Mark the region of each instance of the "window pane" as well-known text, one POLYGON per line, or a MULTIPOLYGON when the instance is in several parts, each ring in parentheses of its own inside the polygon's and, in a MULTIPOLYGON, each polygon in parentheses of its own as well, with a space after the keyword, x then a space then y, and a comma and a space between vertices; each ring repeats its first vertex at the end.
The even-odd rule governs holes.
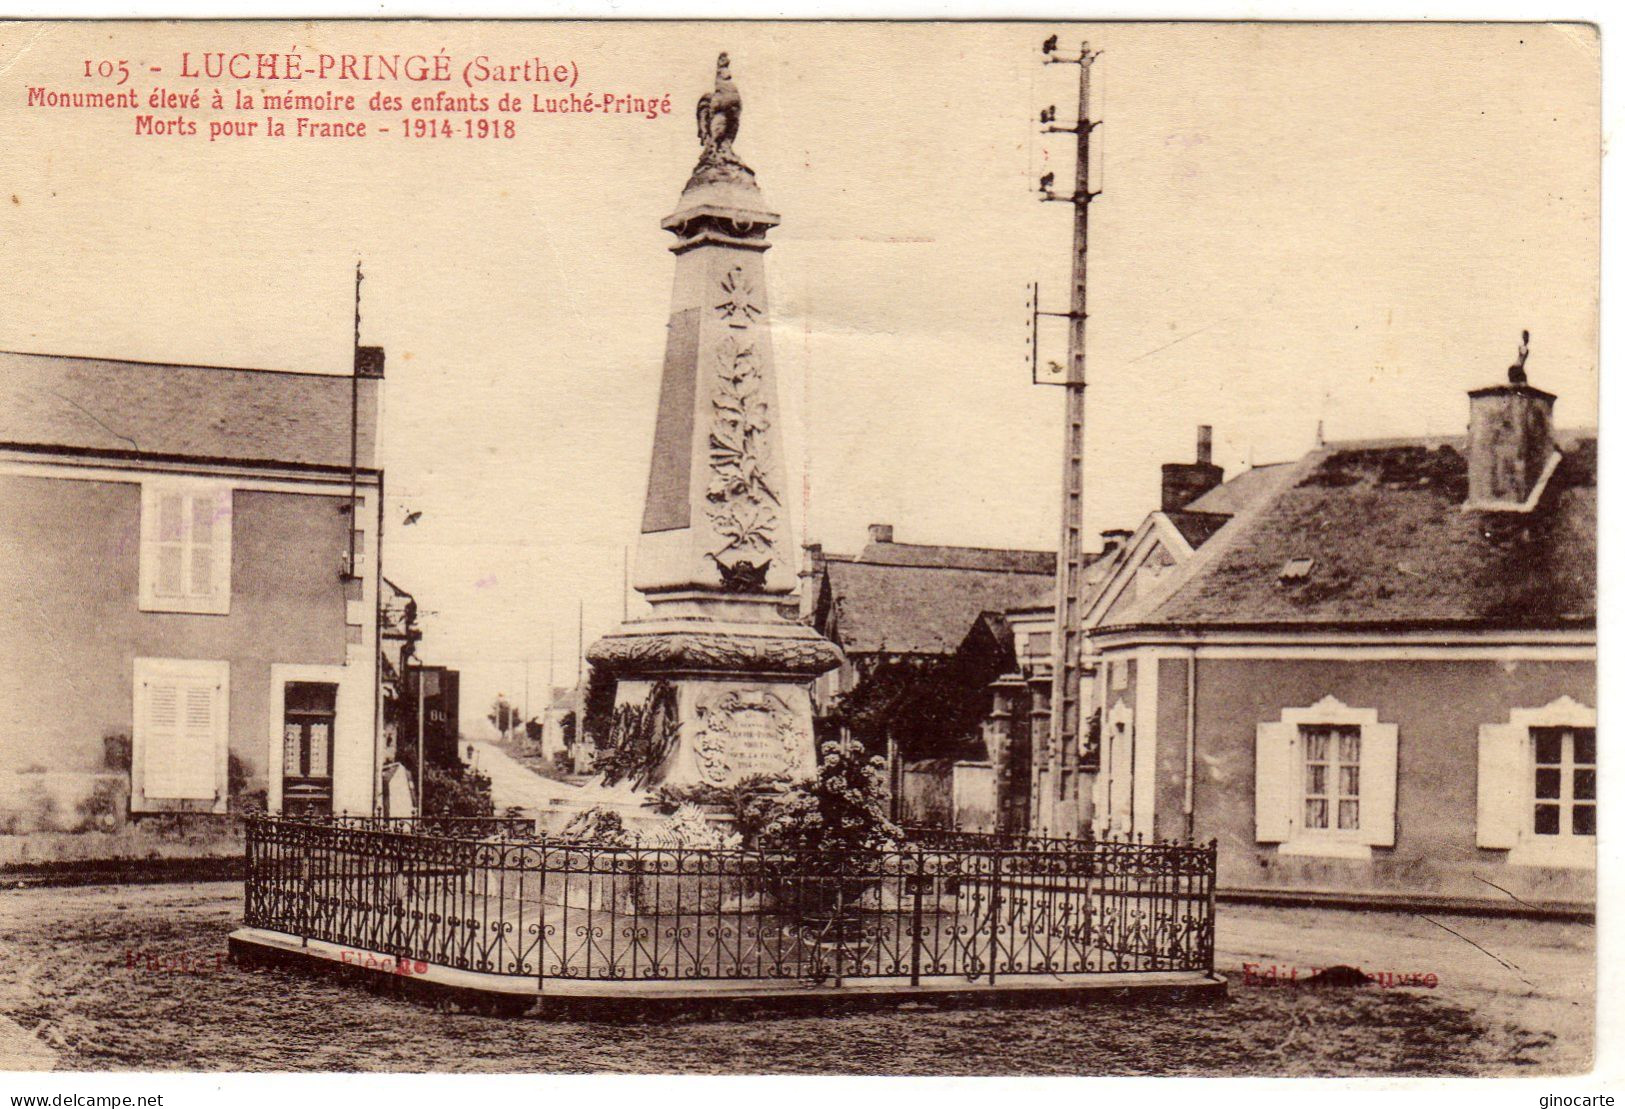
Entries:
POLYGON ((1572 809, 1573 835, 1595 835, 1595 806, 1590 804, 1577 804, 1572 809))
POLYGON ((1340 768, 1340 792, 1343 797, 1353 798, 1359 796, 1359 767, 1346 765, 1340 768))
POLYGON ((1595 800, 1595 769, 1575 769, 1573 780, 1573 798, 1577 800, 1595 800))
POLYGON ((192 498, 192 526, 191 541, 195 543, 212 543, 213 533, 214 502, 212 497, 200 496, 192 498))
POLYGON ((1345 800, 1339 802, 1338 819, 1338 828, 1344 830, 1357 830, 1359 826, 1359 802, 1352 800, 1345 800))
POLYGON ((1554 768, 1540 768, 1535 771, 1535 797, 1542 800, 1551 799, 1555 800, 1561 797, 1561 770, 1554 768))
POLYGON ((283 772, 285 776, 302 777, 301 728, 297 723, 287 723, 284 729, 284 755, 283 772))
POLYGON ((309 773, 311 777, 327 777, 329 773, 328 766, 329 740, 329 727, 325 722, 310 725, 309 773))
POLYGON ((194 596, 209 596, 212 591, 213 550, 209 546, 198 546, 191 549, 191 562, 190 593, 194 596))
POLYGON ((292 682, 285 684, 285 710, 289 712, 319 712, 331 713, 335 710, 337 685, 325 683, 292 682))
POLYGON ((1340 761, 1347 763, 1358 763, 1360 755, 1360 732, 1356 729, 1344 729, 1339 736, 1339 753, 1340 761))
POLYGON ((159 497, 158 541, 163 542, 177 542, 183 539, 183 521, 184 499, 180 494, 164 494, 159 497))
POLYGON ((183 591, 182 585, 183 577, 182 564, 184 548, 177 545, 165 545, 158 548, 158 579, 155 587, 158 594, 172 597, 181 595, 183 591))
POLYGON ((1304 730, 1306 759, 1312 762, 1322 762, 1327 759, 1328 749, 1328 734, 1324 729, 1314 728, 1304 730))
POLYGON ((1561 763, 1562 753, 1562 733, 1558 729, 1531 729, 1534 742, 1536 764, 1555 765, 1561 763))
POLYGON ((1305 824, 1306 828, 1315 829, 1324 829, 1328 827, 1328 802, 1323 799, 1310 799, 1306 801, 1305 824))
POLYGON ((1573 750, 1573 761, 1577 764, 1595 765, 1596 760, 1595 745, 1595 730, 1590 728, 1580 728, 1574 730, 1573 750))
POLYGON ((1326 784, 1327 780, 1326 772, 1328 768, 1323 764, 1313 764, 1307 767, 1308 772, 1306 787, 1306 793, 1312 796, 1324 796, 1327 792, 1326 784))
POLYGON ((1559 819, 1560 807, 1556 805, 1536 805, 1534 816, 1534 830, 1537 835, 1559 835, 1559 819))

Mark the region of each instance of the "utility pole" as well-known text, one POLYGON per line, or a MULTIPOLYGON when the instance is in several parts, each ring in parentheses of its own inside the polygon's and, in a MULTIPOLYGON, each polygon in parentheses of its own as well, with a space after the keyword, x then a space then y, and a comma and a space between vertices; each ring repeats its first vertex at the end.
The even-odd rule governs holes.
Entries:
POLYGON ((417 666, 417 711, 416 715, 417 733, 417 756, 416 767, 418 779, 418 804, 420 817, 427 815, 427 768, 425 762, 425 720, 426 700, 425 675, 421 663, 417 666))
MULTIPOLYGON (((1039 113, 1045 133, 1069 133, 1076 137, 1075 185, 1069 194, 1055 193, 1053 172, 1040 178, 1040 199, 1071 204, 1074 213, 1070 300, 1067 312, 1042 312, 1036 283, 1031 287, 1032 330, 1029 342, 1035 381, 1039 381, 1038 317, 1055 316, 1068 319, 1068 363, 1049 381, 1065 388, 1061 530, 1057 558, 1056 627, 1053 643, 1051 723, 1045 760, 1055 805, 1047 808, 1051 821, 1057 818, 1059 804, 1076 799, 1081 745, 1081 699, 1083 556, 1085 389, 1085 349, 1087 310, 1088 205, 1098 193, 1090 191, 1089 167, 1090 134, 1099 122, 1090 118, 1090 83, 1092 63, 1100 55, 1084 42, 1075 56, 1057 53, 1057 36, 1051 36, 1042 46, 1046 64, 1072 64, 1080 68, 1076 122, 1070 126, 1057 125, 1054 106, 1039 113)), ((1033 814, 1046 811, 1035 776, 1033 814)), ((1072 828, 1055 828, 1050 831, 1071 834, 1072 828)))
POLYGON ((362 261, 358 256, 355 273, 354 318, 350 428, 350 463, 349 468, 350 490, 348 516, 348 556, 344 572, 349 579, 357 578, 357 555, 355 539, 357 526, 358 484, 358 418, 359 394, 361 303, 361 288, 363 280, 362 261))

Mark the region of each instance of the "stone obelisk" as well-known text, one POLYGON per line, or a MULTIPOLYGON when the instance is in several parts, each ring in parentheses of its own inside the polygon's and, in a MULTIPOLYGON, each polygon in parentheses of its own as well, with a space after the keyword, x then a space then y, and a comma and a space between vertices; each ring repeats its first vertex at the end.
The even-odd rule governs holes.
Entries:
POLYGON ((651 603, 650 617, 628 623, 592 645, 587 659, 616 678, 616 705, 665 712, 676 733, 665 754, 635 785, 729 785, 752 775, 802 777, 816 768, 809 684, 841 661, 840 649, 811 629, 782 615, 798 582, 785 504, 788 487, 782 444, 764 261, 768 230, 781 222, 763 201, 753 173, 732 150, 743 107, 725 53, 718 58, 715 89, 698 100, 700 157, 673 213, 661 225, 675 236, 676 270, 648 485, 633 584, 651 603), (654 705, 657 686, 667 694, 654 705))

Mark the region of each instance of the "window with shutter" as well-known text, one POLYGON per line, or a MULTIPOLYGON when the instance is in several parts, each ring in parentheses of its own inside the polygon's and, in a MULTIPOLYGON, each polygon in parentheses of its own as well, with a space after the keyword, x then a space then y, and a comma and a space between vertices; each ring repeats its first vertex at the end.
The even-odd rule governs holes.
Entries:
POLYGON ((229 666, 225 662, 163 659, 136 659, 134 668, 135 704, 133 747, 133 805, 137 810, 168 807, 163 802, 201 802, 207 810, 224 811, 229 666))
POLYGON ((1565 696, 1541 708, 1513 709, 1507 722, 1483 725, 1479 728, 1477 843, 1479 847, 1509 850, 1508 861, 1514 864, 1567 867, 1595 867, 1596 792, 1596 711, 1565 696))
POLYGON ((1352 708, 1329 696, 1309 707, 1284 709, 1279 720, 1260 723, 1257 729, 1255 792, 1256 837, 1259 842, 1280 844, 1279 853, 1366 858, 1373 846, 1393 846, 1396 822, 1398 725, 1380 722, 1376 709, 1352 708))
POLYGON ((186 480, 151 479, 143 484, 143 512, 139 606, 142 610, 218 614, 229 613, 232 492, 230 486, 186 480))

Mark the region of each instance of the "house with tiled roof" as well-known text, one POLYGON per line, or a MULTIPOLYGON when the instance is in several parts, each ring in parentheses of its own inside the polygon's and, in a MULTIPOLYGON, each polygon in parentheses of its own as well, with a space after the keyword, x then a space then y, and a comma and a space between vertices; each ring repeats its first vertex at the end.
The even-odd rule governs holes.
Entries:
POLYGON ((883 660, 943 658, 953 655, 980 613, 1054 603, 1055 557, 1054 552, 896 543, 891 525, 870 525, 868 542, 857 556, 825 553, 819 545, 808 546, 803 589, 804 618, 844 650, 846 662, 819 682, 814 705, 825 708, 833 697, 852 687, 865 672, 883 660))
MULTIPOLYGON (((1291 466, 1278 464, 1250 467, 1226 480, 1224 469, 1212 462, 1212 429, 1205 424, 1197 429, 1195 461, 1162 464, 1160 506, 1146 515, 1137 528, 1103 531, 1101 555, 1085 567, 1080 615, 1082 652, 1080 656, 1081 718, 1051 732, 1048 688, 1044 688, 1052 673, 1046 651, 1017 650, 1009 660, 1015 667, 994 690, 995 706, 1008 709, 1011 733, 1019 736, 1023 686, 1032 690, 1027 699, 1036 720, 1029 730, 1034 739, 1027 822, 1029 830, 1073 836, 1091 824, 1100 753, 1100 720, 1097 678, 1101 663, 1092 638, 1096 629, 1110 624, 1192 559, 1248 506, 1272 494, 1291 466)), ((1028 621, 1054 621, 1053 610, 1006 614, 1018 627, 1028 621)))
MULTIPOLYGON (((870 525, 869 541, 857 555, 827 554, 819 544, 809 544, 802 573, 802 618, 843 649, 843 665, 814 682, 814 711, 826 736, 833 735, 830 714, 843 697, 883 670, 897 672, 911 669, 940 671, 958 656, 966 639, 985 612, 1016 611, 1049 612, 1043 627, 1053 623, 1055 554, 1047 551, 897 543, 891 525, 870 525)), ((913 727, 910 705, 898 702, 896 726, 887 729, 896 816, 917 822, 950 823, 956 763, 981 759, 963 735, 943 735, 934 727, 913 727)), ((989 809, 980 769, 959 774, 976 778, 977 810, 989 809)))
POLYGON ((1126 599, 1099 599, 1108 610, 1089 631, 1101 733, 1090 818, 1096 831, 1219 840, 1220 888, 1315 896, 1570 905, 1594 899, 1596 801, 1596 433, 1552 430, 1555 397, 1527 384, 1519 366, 1508 383, 1471 391, 1467 436, 1328 444, 1257 479, 1259 489, 1183 563, 1126 599))
POLYGON ((13 829, 70 828, 132 814, 219 813, 263 803, 275 812, 375 812, 379 764, 379 574, 382 474, 375 459, 384 352, 363 346, 350 373, 335 375, 0 352, 0 628, 0 820, 13 829))

